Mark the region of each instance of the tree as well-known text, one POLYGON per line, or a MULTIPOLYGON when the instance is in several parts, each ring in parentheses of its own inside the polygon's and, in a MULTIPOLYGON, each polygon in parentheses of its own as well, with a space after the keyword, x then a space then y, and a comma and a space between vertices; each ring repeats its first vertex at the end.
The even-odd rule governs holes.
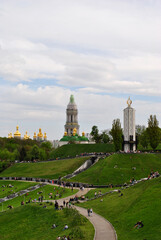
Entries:
POLYGON ((99 134, 99 131, 97 126, 93 126, 92 129, 91 133, 90 133, 92 137, 92 138, 96 143, 100 143, 101 142, 101 138, 99 134))
POLYGON ((39 159, 39 147, 36 145, 34 145, 31 149, 30 153, 31 159, 32 160, 39 159))
POLYGON ((159 123, 156 117, 156 115, 152 116, 151 114, 150 117, 148 120, 148 126, 147 130, 149 138, 150 144, 153 150, 155 150, 157 147, 160 141, 160 132, 159 123))
POLYGON ((149 137, 147 129, 144 129, 141 134, 139 138, 139 142, 143 147, 144 148, 146 149, 148 147, 149 143, 149 137))
POLYGON ((110 142, 110 138, 108 134, 107 135, 107 131, 103 131, 100 137, 101 137, 101 141, 104 143, 109 143, 110 142))
POLYGON ((122 137, 123 135, 121 126, 120 119, 117 119, 113 120, 112 128, 110 132, 111 137, 112 136, 115 148, 115 151, 118 151, 122 149, 122 145, 123 139, 122 137))
POLYGON ((26 151, 27 150, 23 147, 21 147, 20 152, 20 161, 24 161, 27 154, 26 151))
POLYGON ((136 133, 138 144, 140 143, 140 139, 142 134, 145 132, 146 128, 144 125, 136 125, 135 127, 136 133))

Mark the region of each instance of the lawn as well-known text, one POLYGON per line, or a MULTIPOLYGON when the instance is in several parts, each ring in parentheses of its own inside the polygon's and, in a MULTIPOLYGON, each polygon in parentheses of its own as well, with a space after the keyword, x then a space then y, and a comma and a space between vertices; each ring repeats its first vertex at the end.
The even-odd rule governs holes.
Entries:
POLYGON ((1 180, 0 183, 0 198, 2 198, 12 194, 28 188, 37 184, 38 183, 25 182, 17 181, 1 180), (13 187, 9 187, 10 184, 13 187))
POLYGON ((67 209, 56 211, 53 206, 48 206, 45 208, 37 204, 33 205, 22 206, 15 209, 10 209, 12 210, 6 212, 0 213, 0 239, 7 240, 16 240, 14 239, 23 240, 36 240, 40 239, 43 240, 51 240, 56 239, 57 236, 62 236, 66 235, 66 236, 70 235, 73 239, 82 240, 93 240, 94 234, 94 229, 92 225, 86 218, 82 216, 75 210, 71 209, 67 209), (68 223, 69 229, 63 231, 64 225, 68 223), (51 229, 52 224, 59 225, 55 229, 51 229))
POLYGON ((59 160, 46 162, 30 163, 17 163, 3 171, 0 175, 0 176, 4 177, 2 176, 9 177, 7 176, 18 177, 32 177, 41 178, 56 179, 60 177, 58 176, 64 176, 71 173, 81 166, 89 157, 79 157, 81 158, 76 158, 63 160, 59 160))
POLYGON ((126 182, 127 184, 133 176, 136 180, 146 177, 150 174, 151 170, 158 171, 161 173, 161 154, 114 154, 104 159, 100 159, 94 166, 81 173, 73 178, 70 179, 70 181, 77 182, 87 183, 95 185, 122 184, 126 182))
POLYGON ((161 232, 161 217, 160 219, 161 211, 161 187, 161 178, 156 178, 158 179, 149 180, 145 182, 142 182, 134 186, 124 190, 122 190, 123 196, 120 197, 120 193, 112 193, 102 197, 103 201, 100 201, 100 198, 83 203, 78 205, 87 208, 93 208, 94 211, 110 221, 116 230, 118 236, 118 240, 144 240, 142 239, 151 240, 160 240, 161 232), (144 223, 144 227, 139 229, 134 229, 134 225, 140 220, 144 223))
POLYGON ((61 157, 59 158, 64 158, 70 156, 68 157, 73 157, 77 155, 80 155, 84 153, 101 152, 105 152, 103 153, 109 152, 113 152, 115 151, 114 146, 113 144, 105 144, 102 143, 98 144, 70 144, 64 145, 56 149, 52 152, 50 157, 56 159, 54 158, 61 157))
POLYGON ((112 191, 120 189, 123 189, 118 187, 116 188, 112 188, 108 187, 110 188, 98 188, 92 189, 84 196, 89 199, 93 199, 95 197, 95 193, 96 193, 96 197, 101 196, 101 195, 109 192, 112 191))
POLYGON ((44 185, 46 186, 41 186, 40 188, 33 191, 17 197, 2 203, 0 203, 0 210, 1 212, 3 208, 3 211, 8 209, 7 206, 10 205, 14 207, 14 208, 20 206, 22 201, 25 203, 29 201, 29 199, 37 201, 39 200, 39 197, 43 196, 43 199, 46 200, 53 200, 63 198, 77 193, 78 191, 77 189, 73 189, 65 188, 49 185, 44 185))

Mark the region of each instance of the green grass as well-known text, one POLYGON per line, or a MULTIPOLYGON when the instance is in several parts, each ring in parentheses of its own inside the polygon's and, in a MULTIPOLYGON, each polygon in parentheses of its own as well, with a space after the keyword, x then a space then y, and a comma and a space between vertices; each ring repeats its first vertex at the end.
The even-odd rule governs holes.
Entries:
POLYGON ((114 152, 114 145, 112 144, 105 144, 101 143, 103 144, 70 144, 64 145, 56 149, 52 152, 50 157, 52 158, 56 158, 58 157, 62 158, 69 157, 67 156, 73 157, 77 155, 81 155, 83 153, 100 152, 114 152))
POLYGON ((129 182, 131 178, 140 179, 144 177, 148 177, 149 174, 152 168, 155 171, 159 171, 161 174, 161 154, 114 154, 104 159, 102 159, 92 167, 81 173, 75 177, 70 179, 70 181, 86 183, 89 183, 95 185, 122 184, 126 182, 129 182), (131 169, 136 166, 136 170, 131 169))
POLYGON ((95 191, 97 193, 96 196, 97 197, 101 195, 101 194, 105 194, 105 193, 119 189, 122 189, 118 187, 116 188, 98 188, 92 189, 84 196, 89 199, 93 199, 95 196, 95 191))
POLYGON ((3 198, 4 197, 20 191, 21 190, 23 190, 35 185, 37 185, 37 183, 25 182, 17 181, 1 180, 0 183, 0 198, 3 198), (11 188, 6 186, 10 184, 11 184, 13 187, 11 188), (5 187, 3 187, 1 186, 5 185, 5 187))
POLYGON ((41 178, 56 179, 60 176, 64 176, 74 171, 86 161, 89 157, 82 157, 78 158, 71 159, 52 161, 48 162, 28 163, 17 163, 12 166, 8 168, 0 174, 0 176, 4 176, 6 177, 10 176, 15 177, 32 177, 41 178))
POLYGON ((11 210, 7 212, 0 213, 0 239, 7 240, 16 240, 14 239, 23 240, 39 240, 37 239, 46 240, 51 240, 56 239, 57 236, 71 235, 76 236, 72 239, 82 240, 83 239, 93 240, 94 233, 94 229, 91 223, 84 217, 78 214, 79 213, 72 209, 65 209, 61 211, 57 211, 51 206, 46 209, 42 208, 42 206, 36 205, 31 205, 29 206, 22 206, 11 210), (64 225, 68 223, 69 229, 63 231, 64 225), (51 229, 52 224, 59 225, 55 229, 51 229))
POLYGON ((160 240, 161 232, 161 217, 160 219, 161 211, 161 178, 157 178, 159 179, 155 179, 140 183, 128 189, 122 190, 123 196, 119 197, 120 193, 115 193, 109 194, 103 197, 103 201, 100 203, 100 198, 95 200, 89 201, 79 205, 82 207, 89 208, 93 208, 94 211, 110 221, 116 230, 118 236, 118 240, 142 240, 144 239, 149 240, 153 239, 154 240, 160 240), (140 229, 134 229, 134 226, 139 220, 143 221, 144 227, 140 229))
POLYGON ((77 193, 78 191, 77 189, 73 189, 73 192, 72 190, 68 188, 64 188, 50 185, 44 185, 46 186, 41 186, 41 187, 33 191, 18 197, 12 199, 2 203, 0 203, 0 210, 1 212, 3 207, 3 211, 6 210, 8 210, 7 206, 10 205, 14 207, 18 207, 21 205, 21 201, 24 201, 25 203, 30 200, 29 199, 38 201, 39 197, 42 196, 44 200, 53 200, 63 198, 77 193), (52 196, 52 198, 48 197, 51 196, 52 196), (48 194, 53 193, 50 195, 48 194))

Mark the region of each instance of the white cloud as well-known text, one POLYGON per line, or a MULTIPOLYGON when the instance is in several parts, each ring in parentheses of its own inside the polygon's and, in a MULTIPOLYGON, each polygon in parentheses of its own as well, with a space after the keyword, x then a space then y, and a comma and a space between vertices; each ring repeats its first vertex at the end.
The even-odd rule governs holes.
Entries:
POLYGON ((138 95, 148 97, 148 101, 134 101, 137 112, 137 123, 145 124, 150 113, 157 114, 160 118, 160 102, 155 100, 154 96, 159 97, 161 93, 160 83, 161 69, 161 18, 160 14, 161 4, 159 0, 149 0, 135 1, 123 0, 107 1, 85 0, 79 1, 71 0, 67 1, 63 0, 37 0, 33 1, 1 0, 0 17, 0 105, 1 122, 0 135, 7 135, 8 129, 13 129, 18 122, 25 128, 29 128, 33 131, 41 125, 48 130, 50 138, 61 137, 60 131, 65 123, 65 109, 71 93, 75 95, 79 108, 81 129, 87 131, 95 124, 101 129, 109 128, 114 118, 122 118, 122 110, 125 106, 125 97, 120 98, 115 96, 138 95))

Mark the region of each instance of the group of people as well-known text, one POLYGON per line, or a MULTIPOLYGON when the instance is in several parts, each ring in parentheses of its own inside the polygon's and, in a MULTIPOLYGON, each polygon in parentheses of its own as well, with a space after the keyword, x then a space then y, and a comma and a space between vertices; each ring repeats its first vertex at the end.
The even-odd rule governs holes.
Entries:
POLYGON ((150 179, 155 178, 160 176, 159 172, 158 171, 154 172, 155 171, 151 170, 150 175, 149 174, 148 179, 150 179))
POLYGON ((70 240, 72 239, 68 236, 64 235, 63 237, 58 236, 56 239, 57 240, 70 240))

